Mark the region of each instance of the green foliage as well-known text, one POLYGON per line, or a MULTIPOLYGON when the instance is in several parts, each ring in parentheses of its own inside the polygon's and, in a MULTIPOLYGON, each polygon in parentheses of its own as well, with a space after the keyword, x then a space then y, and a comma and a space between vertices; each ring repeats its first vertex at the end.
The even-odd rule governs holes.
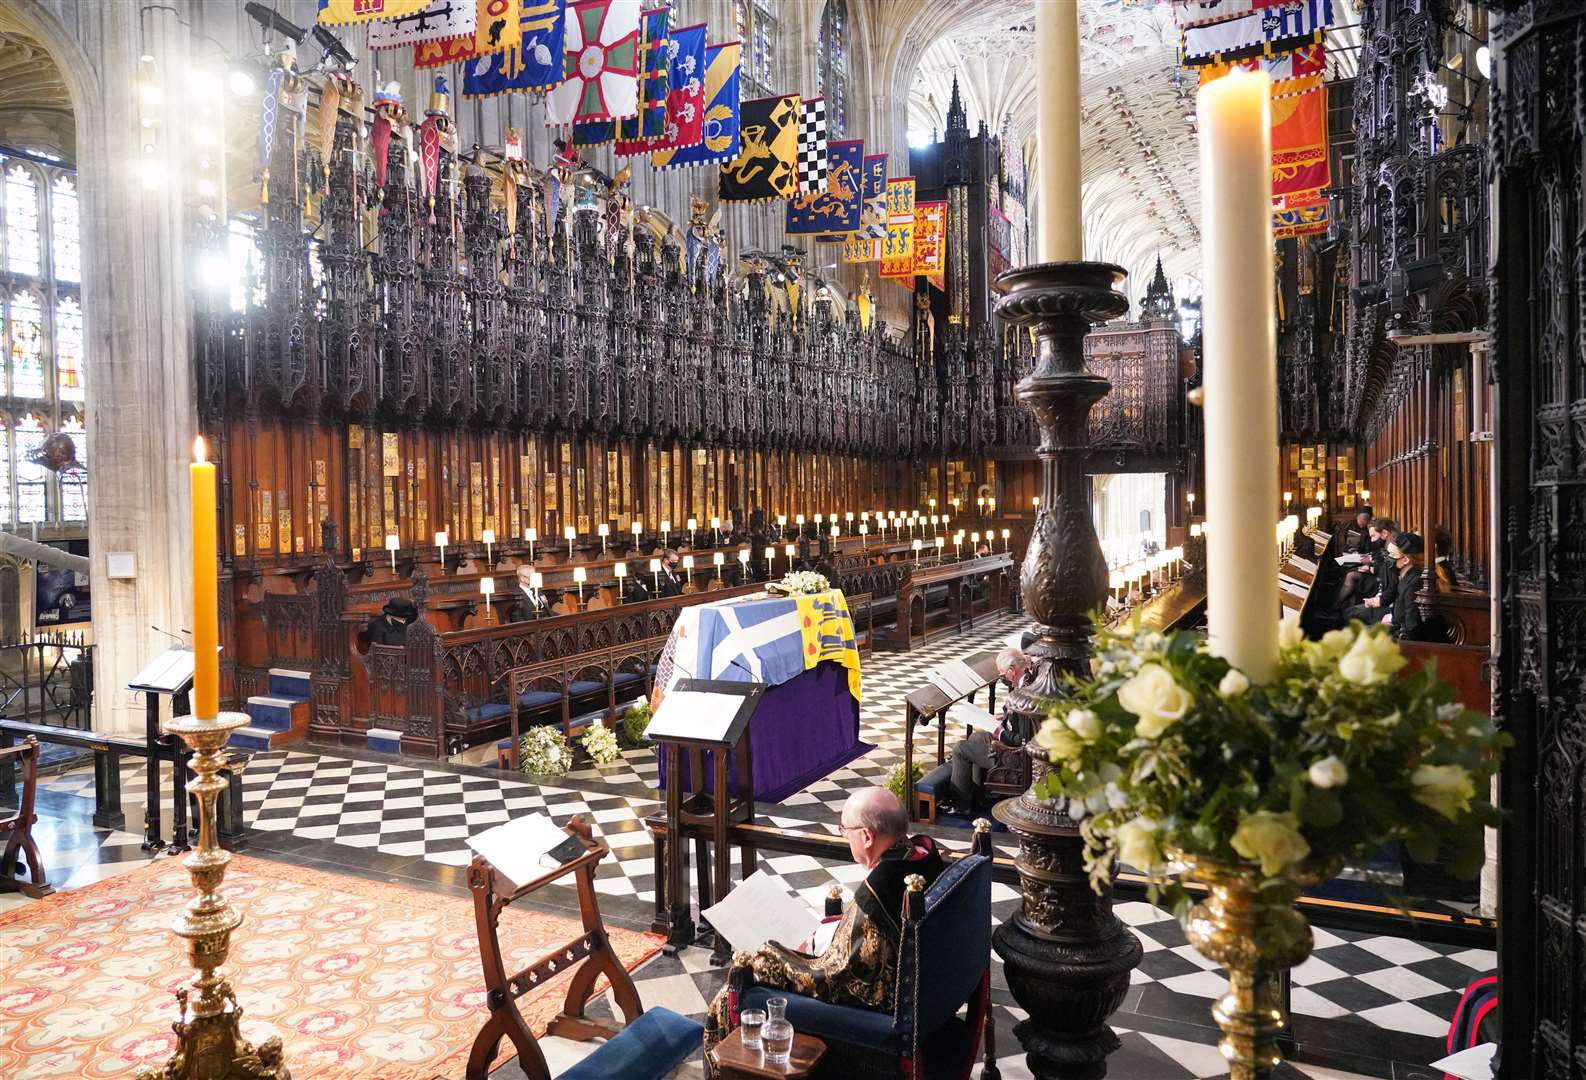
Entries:
MULTIPOLYGON (((904 765, 900 762, 884 785, 902 804, 906 801, 904 765)), ((918 781, 923 775, 924 769, 922 763, 914 763, 912 771, 912 781, 918 781)))
MULTIPOLYGON (((1036 795, 1065 799, 1087 842, 1087 865, 1099 889, 1118 857, 1168 885, 1196 857, 1255 867, 1276 888, 1295 889, 1297 880, 1348 862, 1362 864, 1381 844, 1397 840, 1418 861, 1447 858, 1458 873, 1480 871, 1482 827, 1498 820, 1487 794, 1502 751, 1513 741, 1483 715, 1463 708, 1430 668, 1407 674, 1399 648, 1383 628, 1354 625, 1310 643, 1291 621, 1277 630, 1281 651, 1273 679, 1257 685, 1210 651, 1199 634, 1099 628, 1091 677, 1069 679, 1067 694, 1035 736, 1054 764, 1036 795)), ((1170 885, 1166 901, 1187 911, 1189 896, 1170 885)))
POLYGON ((622 717, 621 723, 623 734, 630 745, 635 746, 646 745, 645 734, 653 714, 648 702, 642 702, 630 708, 622 717))

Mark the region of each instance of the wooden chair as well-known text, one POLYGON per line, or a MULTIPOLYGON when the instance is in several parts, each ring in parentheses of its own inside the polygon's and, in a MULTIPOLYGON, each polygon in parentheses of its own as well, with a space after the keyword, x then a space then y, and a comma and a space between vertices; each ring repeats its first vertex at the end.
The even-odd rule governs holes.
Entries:
POLYGON ((9 818, 0 819, 0 835, 6 835, 7 839, 3 854, 0 858, 0 889, 19 891, 32 898, 40 898, 54 891, 47 882, 37 846, 31 834, 38 817, 34 811, 38 771, 39 743, 36 737, 28 735, 20 745, 0 749, 0 758, 15 757, 21 766, 21 786, 17 812, 9 818), (27 878, 21 879, 20 856, 25 856, 28 869, 27 878))

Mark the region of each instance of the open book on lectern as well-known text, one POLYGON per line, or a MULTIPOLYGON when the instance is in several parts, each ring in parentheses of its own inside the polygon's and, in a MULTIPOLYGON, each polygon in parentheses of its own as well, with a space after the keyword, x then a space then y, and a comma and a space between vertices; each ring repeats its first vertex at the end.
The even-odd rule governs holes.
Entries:
POLYGON ((645 738, 653 740, 678 740, 733 745, 737 743, 749 721, 764 690, 764 684, 722 680, 681 679, 666 693, 645 732, 645 738))

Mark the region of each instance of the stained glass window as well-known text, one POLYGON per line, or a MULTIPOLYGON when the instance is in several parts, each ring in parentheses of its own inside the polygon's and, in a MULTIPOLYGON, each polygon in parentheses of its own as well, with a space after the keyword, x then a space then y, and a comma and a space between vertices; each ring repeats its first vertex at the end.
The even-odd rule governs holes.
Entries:
POLYGON ((0 413, 0 525, 4 525, 12 521, 12 489, 10 471, 10 430, 9 417, 0 413))
POLYGON ((60 176, 53 183, 51 193, 51 243, 54 277, 59 281, 77 283, 81 278, 80 226, 78 198, 73 180, 66 176, 60 176))
POLYGON ((817 75, 817 92, 824 96, 828 130, 832 136, 840 137, 845 133, 849 62, 848 17, 845 0, 827 0, 823 14, 819 33, 817 75))
MULTIPOLYGON (((85 470, 75 469, 58 475, 61 495, 61 519, 68 521, 87 521, 86 474, 85 470)), ((86 467, 88 460, 86 433, 82 421, 74 415, 67 415, 62 422, 59 429, 70 435, 75 443, 77 460, 86 467)))
POLYGON ((5 180, 5 221, 6 269, 14 273, 38 277, 41 267, 41 251, 39 227, 39 196, 36 176, 31 170, 20 164, 14 164, 7 170, 5 180))
POLYGON ((13 398, 43 398, 45 394, 42 336, 42 313, 37 296, 20 290, 12 296, 7 312, 8 344, 10 363, 10 393, 13 398))
POLYGON ((63 402, 81 402, 85 400, 83 373, 83 335, 81 311, 76 301, 70 298, 62 298, 57 307, 55 319, 55 361, 58 399, 63 402))
POLYGON ((29 455, 41 446, 47 434, 39 417, 25 413, 18 421, 14 436, 16 489, 17 493, 16 520, 18 525, 46 521, 46 489, 50 473, 44 466, 35 464, 29 460, 29 455))
POLYGON ((734 0, 735 26, 739 40, 743 42, 743 58, 740 85, 740 96, 743 101, 773 94, 774 52, 778 34, 776 0, 734 0))

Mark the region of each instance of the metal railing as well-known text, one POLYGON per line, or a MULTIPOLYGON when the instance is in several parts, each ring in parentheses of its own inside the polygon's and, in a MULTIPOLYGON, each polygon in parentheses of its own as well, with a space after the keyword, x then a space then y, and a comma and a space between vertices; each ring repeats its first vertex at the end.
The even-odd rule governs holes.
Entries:
POLYGON ((85 641, 84 634, 69 632, 27 634, 17 640, 0 640, 0 717, 79 730, 88 730, 91 725, 94 645, 85 641))

